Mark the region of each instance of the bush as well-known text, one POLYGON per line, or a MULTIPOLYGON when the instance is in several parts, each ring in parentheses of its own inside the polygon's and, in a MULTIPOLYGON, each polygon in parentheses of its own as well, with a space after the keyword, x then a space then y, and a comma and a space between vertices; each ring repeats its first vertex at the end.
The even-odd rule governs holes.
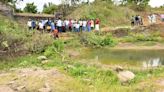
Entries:
POLYGON ((80 40, 82 44, 86 45, 87 46, 95 47, 110 46, 115 46, 117 43, 116 39, 115 41, 113 37, 112 39, 112 35, 110 35, 102 36, 97 34, 97 35, 94 33, 85 33, 87 34, 83 34, 79 37, 81 37, 81 40, 80 40))
POLYGON ((55 40, 52 45, 47 47, 44 53, 44 55, 48 57, 53 56, 55 56, 62 52, 64 49, 64 42, 60 40, 55 40))
POLYGON ((40 53, 44 51, 45 51, 46 47, 53 44, 53 40, 55 40, 51 37, 49 36, 51 35, 44 34, 40 35, 42 34, 34 34, 30 39, 30 41, 24 45, 28 48, 26 49, 30 49, 28 50, 34 53, 40 53))
POLYGON ((101 45, 104 46, 111 46, 112 47, 116 45, 117 43, 117 42, 114 38, 113 39, 111 35, 108 35, 102 40, 101 45))

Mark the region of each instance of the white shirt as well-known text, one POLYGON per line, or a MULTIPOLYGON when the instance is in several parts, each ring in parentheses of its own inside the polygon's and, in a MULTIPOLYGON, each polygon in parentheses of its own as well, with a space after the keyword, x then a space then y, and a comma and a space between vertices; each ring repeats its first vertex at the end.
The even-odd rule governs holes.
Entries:
POLYGON ((83 22, 81 21, 79 21, 80 26, 82 26, 83 22))
POLYGON ((39 28, 42 29, 43 29, 43 23, 39 22, 39 28))
POLYGON ((31 27, 32 25, 32 21, 28 21, 27 23, 28 27, 31 27))
POLYGON ((77 22, 75 25, 75 28, 79 28, 80 26, 79 22, 78 24, 77 22))
POLYGON ((83 25, 84 28, 87 24, 87 21, 82 21, 83 25))
POLYGON ((57 21, 57 26, 60 27, 62 27, 62 21, 60 20, 57 21))
POLYGON ((64 21, 66 26, 70 25, 69 24, 69 21, 67 20, 64 21))

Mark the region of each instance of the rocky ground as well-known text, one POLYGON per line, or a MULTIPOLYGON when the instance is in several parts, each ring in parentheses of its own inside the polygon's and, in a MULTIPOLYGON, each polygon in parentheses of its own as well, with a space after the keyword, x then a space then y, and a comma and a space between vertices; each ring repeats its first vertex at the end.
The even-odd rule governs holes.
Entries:
POLYGON ((64 74, 63 74, 56 69, 45 70, 38 68, 25 68, 23 69, 13 69, 6 73, 7 72, 1 72, 0 75, 0 92, 66 92, 66 90, 69 91, 69 89, 65 89, 65 88, 72 79, 64 74))

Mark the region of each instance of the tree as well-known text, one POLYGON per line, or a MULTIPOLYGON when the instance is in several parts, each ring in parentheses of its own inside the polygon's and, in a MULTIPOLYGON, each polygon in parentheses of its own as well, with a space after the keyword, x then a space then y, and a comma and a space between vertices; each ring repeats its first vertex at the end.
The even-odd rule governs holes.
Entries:
POLYGON ((47 4, 44 4, 43 11, 41 12, 48 14, 54 14, 54 12, 56 12, 58 8, 58 6, 54 4, 50 3, 49 2, 47 6, 47 4))
POLYGON ((128 4, 141 5, 147 6, 150 0, 122 0, 120 1, 124 4, 128 4))
POLYGON ((139 11, 144 11, 147 7, 150 0, 121 0, 121 2, 122 4, 120 5, 130 5, 132 9, 139 11))
POLYGON ((31 13, 37 13, 37 6, 34 5, 34 3, 27 3, 24 9, 24 12, 31 13))

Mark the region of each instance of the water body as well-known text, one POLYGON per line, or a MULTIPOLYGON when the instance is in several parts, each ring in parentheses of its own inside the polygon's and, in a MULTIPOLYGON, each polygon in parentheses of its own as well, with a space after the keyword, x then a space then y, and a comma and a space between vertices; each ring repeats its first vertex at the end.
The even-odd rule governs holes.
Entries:
POLYGON ((99 62, 103 64, 110 65, 118 65, 125 66, 129 66, 146 67, 144 68, 151 67, 156 67, 164 65, 164 50, 115 50, 103 48, 99 49, 88 49, 83 52, 80 58, 81 59, 83 59, 94 62, 99 62))

